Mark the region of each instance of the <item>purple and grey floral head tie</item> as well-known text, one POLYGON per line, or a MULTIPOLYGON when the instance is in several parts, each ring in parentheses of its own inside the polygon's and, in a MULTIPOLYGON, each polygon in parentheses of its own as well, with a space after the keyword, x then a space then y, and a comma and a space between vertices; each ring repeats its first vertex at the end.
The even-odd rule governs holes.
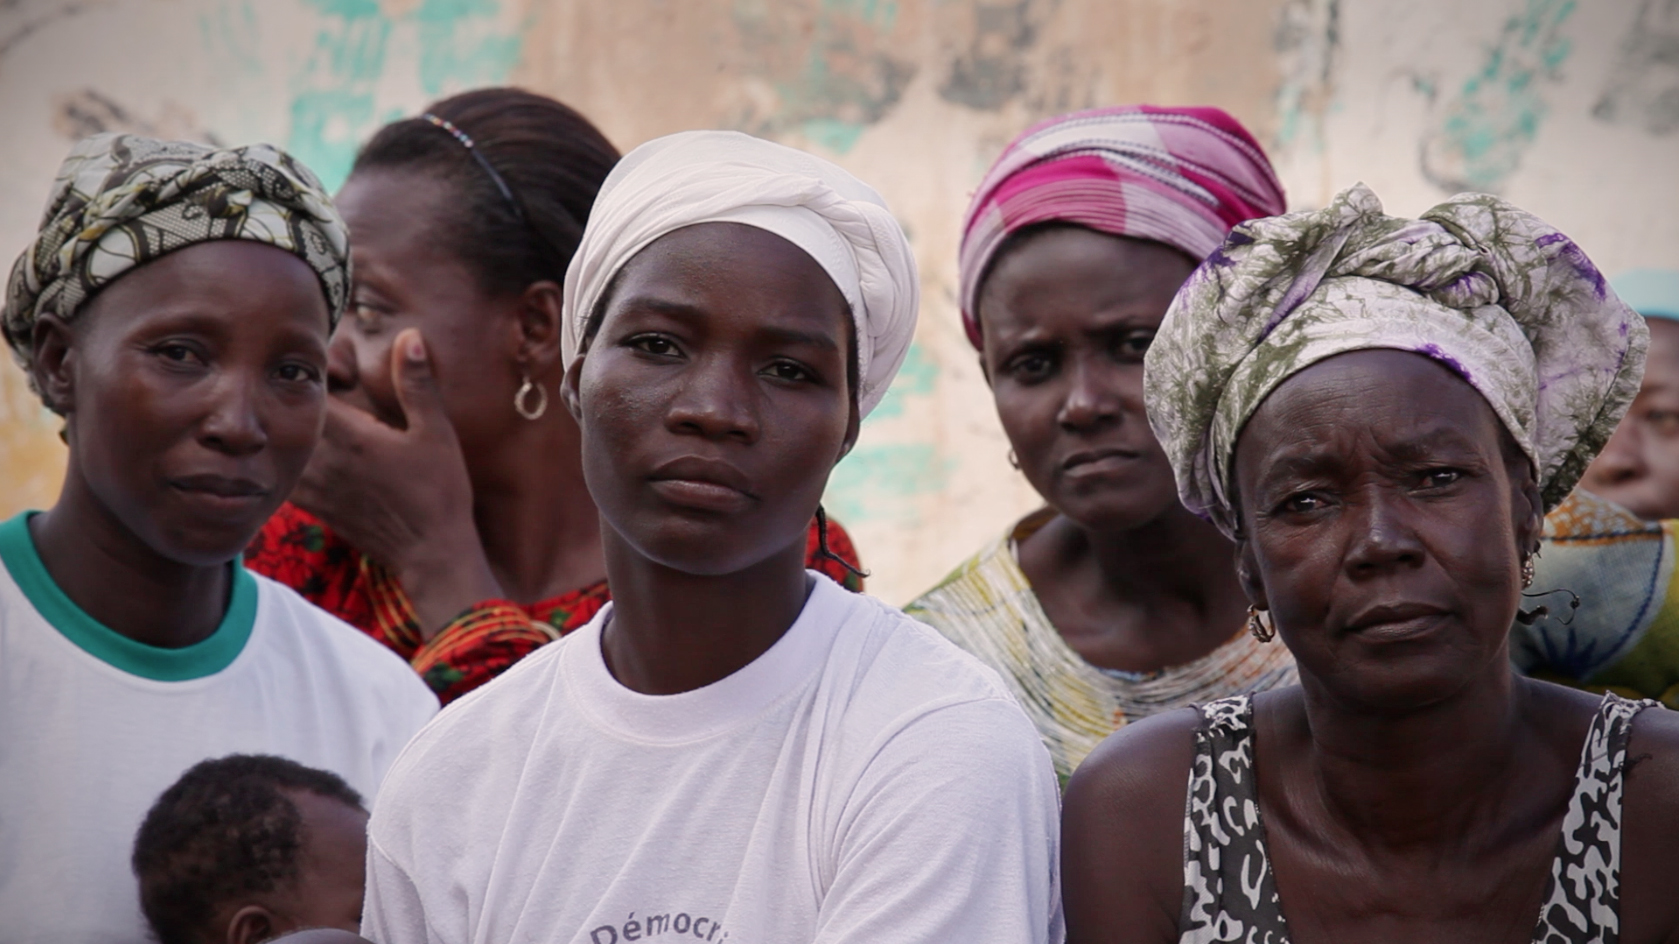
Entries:
POLYGON ((1534 465, 1546 510, 1563 500, 1610 435, 1639 388, 1649 333, 1641 317, 1621 302, 1577 245, 1538 218, 1492 195, 1460 194, 1413 220, 1386 216, 1375 194, 1360 183, 1322 209, 1256 220, 1239 225, 1177 293, 1145 360, 1145 395, 1150 421, 1173 465, 1183 503, 1233 535, 1236 523, 1229 486, 1236 437, 1265 397, 1292 374, 1328 357, 1360 349, 1396 349, 1423 354, 1448 366, 1480 392, 1534 465))

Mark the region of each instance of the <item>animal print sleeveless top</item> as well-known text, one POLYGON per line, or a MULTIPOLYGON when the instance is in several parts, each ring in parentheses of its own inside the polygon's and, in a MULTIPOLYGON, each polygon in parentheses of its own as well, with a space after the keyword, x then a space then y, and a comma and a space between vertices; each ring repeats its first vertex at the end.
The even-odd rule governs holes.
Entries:
MULTIPOLYGON (((1196 733, 1196 754, 1191 773, 1185 815, 1184 887, 1179 944, 1239 942, 1246 944, 1288 944, 1289 938, 1268 854, 1255 783, 1251 695, 1241 695, 1201 705, 1202 722, 1196 733)), ((1655 701, 1634 701, 1606 693, 1589 730, 1532 942, 1536 944, 1616 944, 1619 932, 1619 867, 1624 769, 1632 718, 1655 701)))

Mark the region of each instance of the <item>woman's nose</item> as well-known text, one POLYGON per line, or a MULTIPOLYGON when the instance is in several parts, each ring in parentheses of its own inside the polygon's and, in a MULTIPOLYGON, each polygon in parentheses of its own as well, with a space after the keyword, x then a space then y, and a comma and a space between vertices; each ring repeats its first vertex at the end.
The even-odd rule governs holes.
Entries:
POLYGON ((262 395, 257 388, 262 382, 262 377, 249 378, 231 373, 214 391, 215 404, 200 427, 200 441, 221 452, 236 456, 250 455, 261 451, 268 442, 265 425, 260 415, 258 402, 262 395))
POLYGON ((1397 497, 1388 495, 1384 489, 1372 489, 1373 494, 1366 496, 1349 510, 1347 521, 1355 529, 1346 561, 1349 572, 1359 576, 1367 576, 1421 563, 1425 552, 1417 534, 1406 519, 1406 503, 1397 497))
POLYGON ((1062 427, 1071 430, 1086 430, 1112 421, 1118 417, 1124 405, 1123 378, 1116 376, 1116 372, 1085 363, 1076 363, 1070 366, 1067 391, 1057 418, 1062 427))
POLYGON ((754 442, 761 433, 750 376, 742 377, 732 365, 702 358, 680 381, 669 405, 666 416, 667 427, 674 432, 700 435, 709 439, 736 439, 746 442, 754 442))

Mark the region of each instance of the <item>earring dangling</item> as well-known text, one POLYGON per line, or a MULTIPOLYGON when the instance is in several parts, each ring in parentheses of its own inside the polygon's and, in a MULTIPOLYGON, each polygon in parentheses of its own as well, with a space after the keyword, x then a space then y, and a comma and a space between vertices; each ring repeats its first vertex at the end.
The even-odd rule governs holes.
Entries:
POLYGON ((1537 556, 1537 552, 1533 555, 1524 557, 1521 570, 1522 589, 1527 589, 1531 587, 1535 578, 1535 565, 1534 561, 1537 556))
POLYGON ((515 395, 514 406, 517 413, 522 417, 531 421, 535 421, 543 416, 548 406, 548 395, 546 389, 533 383, 529 375, 525 374, 521 385, 515 395), (537 396, 537 402, 533 408, 526 405, 527 398, 534 391, 537 396))
POLYGON ((1275 638, 1275 626, 1268 614, 1268 610, 1251 604, 1248 611, 1247 628, 1252 636, 1261 643, 1268 643, 1275 638))
POLYGON ((1019 470, 1021 467, 1016 452, 1011 448, 1008 452, 1007 459, 1012 468, 1019 470))

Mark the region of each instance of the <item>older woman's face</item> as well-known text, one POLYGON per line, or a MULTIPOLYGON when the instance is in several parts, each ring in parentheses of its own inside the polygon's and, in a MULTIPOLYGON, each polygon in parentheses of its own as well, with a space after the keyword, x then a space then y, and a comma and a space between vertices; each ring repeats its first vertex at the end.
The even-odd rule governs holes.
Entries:
POLYGON ((1448 697, 1507 659, 1505 640, 1518 604, 1520 557, 1537 539, 1541 516, 1527 464, 1484 399, 1461 378, 1433 360, 1407 352, 1380 350, 1341 354, 1303 370, 1274 390, 1249 421, 1238 440, 1235 471, 1243 526, 1241 565, 1250 593, 1269 609, 1303 672, 1344 701, 1389 708, 1417 707, 1448 697))
POLYGON ((1065 227, 1038 234, 1005 255, 985 281, 979 301, 984 341, 982 355, 1000 419, 1025 476, 1050 505, 1083 527, 1123 531, 1149 522, 1178 502, 1171 468, 1147 421, 1143 401, 1143 358, 1175 293, 1195 267, 1186 255, 1161 244, 1101 234, 1081 227, 1065 227))
POLYGON ((592 496, 614 532, 646 558, 693 575, 735 573, 803 540, 831 471, 857 433, 847 373, 850 317, 844 297, 823 269, 805 252, 776 234, 737 223, 708 223, 683 228, 658 239, 623 266, 587 355, 566 374, 566 397, 582 426, 584 472, 592 496))

